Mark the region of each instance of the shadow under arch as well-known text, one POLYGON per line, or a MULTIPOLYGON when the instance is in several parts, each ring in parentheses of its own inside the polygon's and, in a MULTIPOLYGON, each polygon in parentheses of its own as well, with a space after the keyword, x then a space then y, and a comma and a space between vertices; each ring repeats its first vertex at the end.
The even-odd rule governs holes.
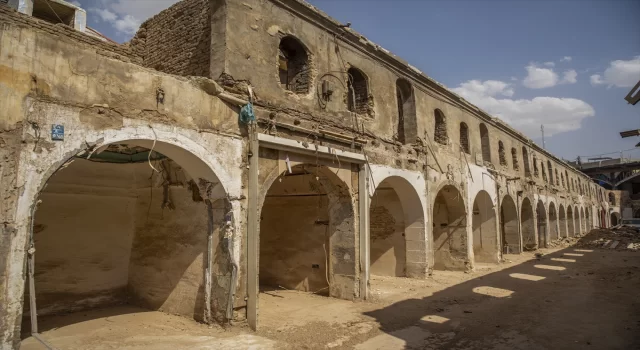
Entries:
POLYGON ((441 270, 465 270, 471 268, 467 250, 468 243, 467 236, 467 214, 466 205, 462 193, 454 184, 448 182, 441 185, 434 200, 433 209, 433 223, 434 269, 441 270))
POLYGON ((519 231, 519 217, 517 208, 515 202, 511 196, 507 194, 503 198, 501 202, 500 226, 501 232, 501 244, 504 254, 516 254, 521 252, 521 243, 519 231))
POLYGON ((520 213, 521 234, 522 238, 522 246, 523 250, 533 250, 537 247, 537 243, 535 237, 535 219, 533 206, 532 201, 528 197, 524 197, 521 204, 520 213))
POLYGON ((425 212, 419 195, 414 186, 402 176, 393 175, 383 179, 378 185, 370 202, 370 270, 373 275, 377 274, 418 278, 423 278, 427 277, 428 259, 428 249, 425 222, 425 212), (388 253, 393 247, 395 259, 386 258, 382 256, 388 253), (395 228, 389 226, 393 222, 397 224, 395 228), (382 265, 396 265, 394 266, 380 266, 382 265), (401 222, 396 222, 399 218, 401 222))
POLYGON ((496 210, 495 205, 488 192, 481 190, 476 196, 473 204, 472 221, 473 248, 475 261, 479 262, 498 263, 500 258, 496 217, 496 210))
MULTIPOLYGON (((314 292, 323 292, 333 297, 350 300, 360 297, 357 287, 357 276, 359 272, 357 267, 355 214, 354 204, 349 185, 327 166, 307 163, 300 163, 291 166, 291 170, 280 171, 280 167, 276 166, 270 173, 260 179, 261 185, 258 201, 258 211, 260 222, 258 229, 259 245, 259 281, 262 286, 282 286, 286 288, 314 292)), ((261 150, 261 157, 268 152, 261 150)), ((339 171, 347 171, 340 167, 339 171)))
MULTIPOLYGON (((236 287, 237 265, 233 250, 234 211, 222 182, 207 161, 171 140, 123 138, 102 145, 94 151, 69 152, 42 173, 41 185, 35 191, 35 202, 42 202, 39 207, 33 206, 33 240, 27 244, 38 248, 38 257, 35 261, 37 311, 41 315, 83 310, 120 304, 123 300, 148 309, 169 312, 209 323, 216 321, 223 322, 232 318, 233 296, 236 287)), ((24 293, 30 298, 31 290, 24 293)))

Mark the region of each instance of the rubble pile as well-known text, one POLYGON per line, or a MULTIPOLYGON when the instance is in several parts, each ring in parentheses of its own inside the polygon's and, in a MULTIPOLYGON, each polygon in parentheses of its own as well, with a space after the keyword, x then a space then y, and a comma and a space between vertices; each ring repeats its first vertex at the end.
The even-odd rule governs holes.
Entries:
POLYGON ((583 237, 576 240, 578 241, 573 244, 577 247, 596 247, 608 249, 623 250, 629 250, 636 251, 640 250, 640 228, 631 227, 631 226, 618 225, 611 228, 605 228, 595 229, 583 237))

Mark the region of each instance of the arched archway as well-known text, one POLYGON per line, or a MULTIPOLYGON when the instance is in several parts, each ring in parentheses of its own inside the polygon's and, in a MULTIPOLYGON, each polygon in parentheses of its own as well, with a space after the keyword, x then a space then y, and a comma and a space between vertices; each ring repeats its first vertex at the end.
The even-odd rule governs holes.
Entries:
POLYGON ((565 210, 564 206, 561 203, 559 206, 559 215, 558 213, 559 219, 559 237, 562 238, 568 237, 567 228, 567 222, 565 210))
POLYGON ((467 225, 465 205, 463 198, 459 190, 454 185, 446 185, 437 192, 433 207, 433 231, 434 253, 434 269, 445 270, 464 270, 468 268, 467 240, 467 225))
POLYGON ((298 163, 272 177, 266 179, 262 187, 266 193, 261 194, 259 236, 259 282, 262 290, 281 287, 345 299, 353 299, 356 278, 355 223, 353 202, 349 187, 343 179, 326 166, 306 163, 298 163))
POLYGON ((474 259, 478 262, 487 262, 491 263, 498 262, 499 257, 498 252, 498 238, 496 220, 496 214, 495 207, 490 195, 485 191, 480 191, 476 196, 473 206, 472 228, 473 236, 473 241, 474 259))
POLYGON ((534 211, 530 199, 525 197, 522 202, 520 214, 521 229, 522 235, 522 245, 524 250, 536 250, 537 244, 535 237, 535 226, 534 211))
POLYGON ((546 209, 542 200, 538 200, 536 210, 536 215, 538 238, 538 247, 543 248, 547 246, 548 226, 546 209))
POLYGON ((405 178, 398 176, 392 176, 386 178, 378 185, 370 202, 370 271, 371 275, 394 276, 404 276, 418 278, 426 277, 427 260, 424 211, 420 198, 414 187, 405 178))
POLYGON ((510 253, 512 254, 521 252, 519 231, 518 212, 514 201, 510 195, 505 195, 502 200, 501 207, 500 225, 502 241, 503 253, 510 253))
POLYGON ((548 212, 549 220, 548 230, 549 234, 549 238, 551 241, 559 239, 558 217, 555 204, 551 201, 549 204, 549 214, 548 212))
POLYGON ((573 208, 570 204, 567 207, 567 237, 572 237, 576 234, 575 231, 574 221, 573 208))
MULTIPOLYGON (((203 155, 158 137, 158 139, 125 139, 102 145, 94 152, 78 153, 48 178, 45 187, 36 196, 40 202, 33 217, 33 247, 39 252, 35 261, 37 312, 40 316, 99 308, 111 308, 126 302, 133 306, 148 310, 159 310, 206 322, 223 321, 232 318, 233 295, 236 285, 234 278, 238 271, 232 244, 224 238, 233 240, 235 223, 233 204, 227 200, 228 194, 222 180, 203 155), (212 283, 212 268, 220 273, 217 284, 212 283)), ((177 143, 180 138, 177 134, 171 140, 177 143)))
POLYGON ((620 224, 620 214, 616 212, 611 212, 610 218, 611 226, 615 226, 619 224, 620 224))

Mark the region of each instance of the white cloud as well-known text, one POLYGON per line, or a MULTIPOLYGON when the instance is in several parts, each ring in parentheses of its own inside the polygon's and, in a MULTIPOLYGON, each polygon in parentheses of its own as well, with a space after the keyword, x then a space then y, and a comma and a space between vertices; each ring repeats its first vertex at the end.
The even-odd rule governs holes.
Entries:
POLYGON ((156 0, 152 1, 146 0, 101 0, 96 2, 95 7, 89 9, 90 14, 95 14, 99 20, 110 24, 116 31, 120 35, 128 40, 136 33, 141 23, 163 10, 164 10, 180 0, 156 0))
POLYGON ((564 56, 561 60, 560 58, 560 62, 570 62, 572 61, 572 57, 570 56, 564 56))
POLYGON ((609 67, 605 70, 603 74, 595 74, 590 77, 591 85, 600 85, 605 84, 609 87, 615 86, 618 87, 631 87, 635 85, 640 78, 640 56, 637 56, 630 60, 617 60, 610 62, 609 67))
POLYGON ((563 76, 563 77, 560 83, 563 84, 573 84, 577 82, 577 74, 578 74, 575 69, 572 69, 564 71, 563 76))
POLYGON ((551 135, 579 129, 584 119, 595 115, 595 111, 592 106, 582 100, 571 98, 545 97, 536 97, 532 99, 512 99, 514 91, 510 84, 498 81, 486 81, 470 80, 451 90, 493 115, 498 117, 529 136, 533 138, 539 137, 540 124, 544 124, 546 134, 551 135))
POLYGON ((117 20, 118 16, 114 13, 106 9, 94 8, 90 8, 89 11, 94 13, 98 15, 102 21, 109 22, 113 22, 117 20))
POLYGON ((544 62, 544 65, 548 67, 554 67, 555 65, 555 63, 551 61, 547 62, 544 62))
POLYGON ((539 67, 534 63, 532 63, 525 67, 528 73, 523 81, 523 85, 529 88, 534 89, 539 89, 543 88, 552 87, 557 84, 559 79, 557 74, 553 70, 549 68, 543 68, 539 67))

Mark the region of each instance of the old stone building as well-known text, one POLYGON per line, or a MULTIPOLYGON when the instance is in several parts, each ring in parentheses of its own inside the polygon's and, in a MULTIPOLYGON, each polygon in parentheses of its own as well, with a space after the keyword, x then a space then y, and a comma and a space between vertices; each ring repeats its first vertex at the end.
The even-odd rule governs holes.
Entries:
POLYGON ((558 238, 583 234, 595 226, 609 226, 610 211, 620 212, 606 190, 505 123, 479 109, 396 56, 301 0, 184 0, 146 21, 130 43, 118 46, 63 24, 56 24, 18 12, 0 1, 0 205, 1 237, 0 348, 18 347, 22 320, 36 332, 35 309, 39 315, 113 305, 124 301, 206 322, 246 322, 253 328, 260 327, 258 300, 263 289, 284 287, 352 300, 367 298, 370 274, 426 278, 438 269, 471 270, 478 263, 498 263, 505 255, 532 250, 558 238), (254 114, 239 112, 251 102, 254 114))

